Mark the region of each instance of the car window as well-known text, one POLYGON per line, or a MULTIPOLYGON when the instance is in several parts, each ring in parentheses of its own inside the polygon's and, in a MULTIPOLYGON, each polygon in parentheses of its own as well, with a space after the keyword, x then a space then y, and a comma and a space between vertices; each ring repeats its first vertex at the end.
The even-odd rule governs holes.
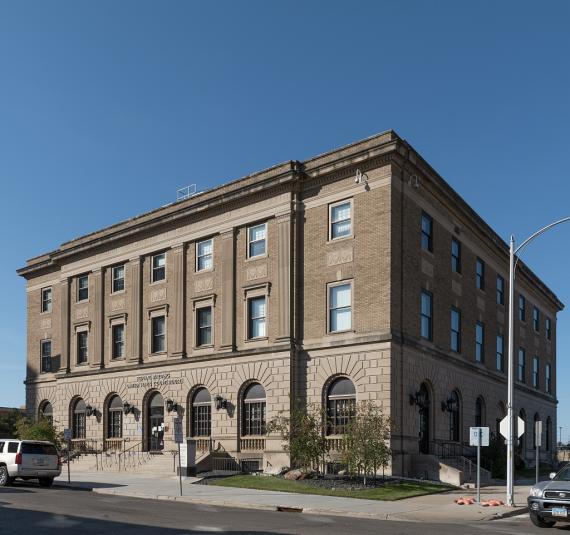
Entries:
POLYGON ((45 455, 57 455, 57 452, 54 446, 50 444, 22 443, 22 447, 21 452, 22 454, 45 455))
POLYGON ((1 441, 0 442, 0 453, 4 452, 3 451, 5 442, 1 441))
POLYGON ((555 477, 554 480, 559 481, 570 481, 570 467, 566 467, 560 471, 555 477))
POLYGON ((8 445, 7 453, 17 453, 18 451, 18 449, 19 443, 15 442, 9 442, 8 445))

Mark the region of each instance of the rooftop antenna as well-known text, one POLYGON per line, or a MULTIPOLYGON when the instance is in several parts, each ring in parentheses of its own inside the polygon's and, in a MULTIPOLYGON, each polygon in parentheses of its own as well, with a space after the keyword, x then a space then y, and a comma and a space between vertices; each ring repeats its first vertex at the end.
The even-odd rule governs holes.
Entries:
POLYGON ((196 194, 197 187, 196 184, 191 184, 189 185, 184 187, 177 190, 177 202, 185 200, 191 197, 196 194))

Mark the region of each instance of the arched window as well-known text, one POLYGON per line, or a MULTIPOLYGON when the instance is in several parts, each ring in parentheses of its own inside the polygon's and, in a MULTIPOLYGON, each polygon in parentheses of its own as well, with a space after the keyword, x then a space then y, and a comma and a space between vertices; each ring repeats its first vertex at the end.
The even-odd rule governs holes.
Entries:
POLYGON ((339 435, 344 433, 347 425, 355 413, 356 397, 356 392, 355 387, 351 380, 345 377, 339 377, 331 383, 327 391, 326 398, 327 420, 327 435, 339 435))
POLYGON ((191 436, 196 437, 209 437, 211 433, 211 397, 209 391, 204 387, 197 389, 192 398, 191 407, 191 436))
POLYGON ((153 392, 147 402, 148 403, 147 414, 147 427, 148 449, 150 451, 162 451, 164 448, 164 430, 165 426, 164 421, 164 398, 160 392, 153 392))
POLYGON ((460 430, 460 416, 461 412, 460 399, 457 391, 453 391, 448 401, 449 421, 449 429, 450 441, 456 442, 460 442, 461 435, 460 430))
POLYGON ((85 439, 86 435, 86 404, 82 398, 78 398, 75 402, 72 409, 72 437, 75 439, 85 439))
POLYGON ((536 449, 537 439, 537 422, 541 421, 540 420, 540 417, 538 413, 535 413, 534 417, 533 430, 533 449, 536 449))
POLYGON ((546 446, 546 451, 550 452, 552 447, 552 421, 550 417, 547 417, 546 424, 546 441, 545 448, 546 446))
POLYGON ((122 438, 123 432, 123 404, 121 398, 117 395, 115 395, 109 400, 107 412, 107 438, 122 438))
POLYGON ((52 423, 53 423, 53 408, 50 402, 49 401, 45 401, 40 405, 39 412, 39 417, 48 420, 52 423))
POLYGON ((243 416, 242 425, 242 436, 249 436, 264 435, 266 428, 266 394, 262 385, 258 383, 252 383, 245 391, 243 396, 242 411, 243 416))
POLYGON ((475 426, 480 427, 484 426, 485 420, 485 405, 484 401, 482 397, 478 397, 475 404, 475 426))
MULTIPOLYGON (((526 448, 526 444, 525 440, 526 436, 526 432, 524 433, 523 433, 519 439, 518 445, 523 455, 524 456, 526 448)), ((525 429, 527 429, 526 414, 524 409, 520 409, 519 416, 523 421, 525 425, 525 429)))

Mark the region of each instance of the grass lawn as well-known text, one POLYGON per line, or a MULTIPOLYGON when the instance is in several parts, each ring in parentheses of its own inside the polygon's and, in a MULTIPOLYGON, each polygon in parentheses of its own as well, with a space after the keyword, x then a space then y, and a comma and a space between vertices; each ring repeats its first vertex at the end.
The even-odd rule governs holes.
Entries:
POLYGON ((209 484, 221 486, 297 493, 332 496, 391 501, 424 495, 444 492, 455 489, 454 487, 427 483, 405 482, 387 482, 385 486, 363 490, 361 489, 355 490, 341 489, 335 490, 316 486, 298 481, 292 481, 270 476, 239 475, 217 480, 209 484))

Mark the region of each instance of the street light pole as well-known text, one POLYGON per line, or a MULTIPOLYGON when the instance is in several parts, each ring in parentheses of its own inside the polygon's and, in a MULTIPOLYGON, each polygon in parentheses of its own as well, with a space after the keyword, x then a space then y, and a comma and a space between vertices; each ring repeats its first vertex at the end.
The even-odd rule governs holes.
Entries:
POLYGON ((524 241, 519 247, 515 249, 515 238, 511 235, 509 251, 509 309, 508 342, 509 346, 508 355, 508 394, 507 415, 508 419, 507 458, 507 491, 506 502, 507 506, 514 506, 514 445, 515 439, 514 434, 514 414, 513 410, 514 386, 514 318, 515 310, 514 295, 515 271, 517 266, 519 255, 526 246, 537 237, 554 227, 562 223, 570 221, 570 217, 565 217, 550 224, 540 229, 524 241))

